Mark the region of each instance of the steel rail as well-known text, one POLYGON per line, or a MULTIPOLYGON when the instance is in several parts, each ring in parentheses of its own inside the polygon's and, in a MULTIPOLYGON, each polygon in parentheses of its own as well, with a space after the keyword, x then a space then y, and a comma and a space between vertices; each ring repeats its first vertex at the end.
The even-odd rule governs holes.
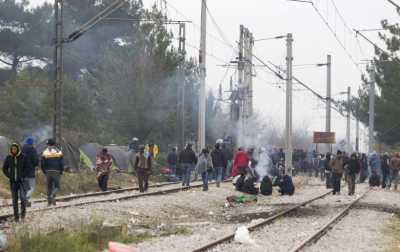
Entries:
MULTIPOLYGON (((292 207, 282 211, 270 217, 259 223, 251 225, 247 227, 249 231, 253 231, 258 228, 266 225, 271 223, 281 217, 296 210, 317 200, 323 198, 332 193, 332 190, 311 199, 296 205, 292 207)), ((201 252, 206 251, 218 245, 231 240, 235 237, 235 232, 232 233, 227 235, 221 238, 203 246, 192 251, 195 252, 201 252)))
MULTIPOLYGON (((109 199, 103 199, 84 202, 79 202, 71 204, 59 206, 53 206, 42 208, 35 209, 27 211, 27 214, 31 213, 42 212, 60 209, 64 209, 66 208, 83 206, 93 204, 110 202, 128 200, 142 197, 160 195, 174 193, 182 191, 190 190, 190 189, 202 187, 204 185, 201 183, 199 184, 186 187, 178 187, 170 189, 162 190, 157 191, 130 195, 117 197, 109 199)), ((14 216, 12 213, 0 215, 0 221, 6 221, 10 218, 14 216)), ((225 180, 223 183, 231 182, 231 180, 225 180)), ((211 184, 216 184, 216 182, 212 182, 211 184)))
POLYGON ((302 250, 306 247, 316 242, 329 231, 332 227, 332 226, 336 224, 349 213, 350 209, 356 205, 359 201, 367 195, 370 190, 369 188, 363 195, 362 195, 355 200, 344 209, 331 219, 322 227, 294 248, 295 249, 289 250, 292 252, 298 252, 302 250))
MULTIPOLYGON (((129 187, 125 188, 117 189, 103 192, 93 192, 81 194, 70 195, 57 197, 56 200, 58 202, 65 202, 70 201, 76 199, 91 197, 102 196, 117 193, 121 193, 131 191, 135 191, 139 190, 139 187, 129 187)), ((169 182, 167 183, 163 183, 151 185, 150 184, 149 188, 157 188, 166 186, 170 185, 179 184, 182 182, 169 182)), ((30 202, 35 203, 40 203, 47 202, 47 199, 36 199, 38 200, 33 200, 30 202)), ((10 203, 6 204, 0 205, 0 208, 11 207, 13 203, 10 203)))

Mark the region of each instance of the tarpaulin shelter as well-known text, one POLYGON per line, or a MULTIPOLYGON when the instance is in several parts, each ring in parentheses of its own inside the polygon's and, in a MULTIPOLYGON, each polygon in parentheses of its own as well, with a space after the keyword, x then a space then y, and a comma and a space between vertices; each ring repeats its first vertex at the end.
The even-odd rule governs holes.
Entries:
POLYGON ((86 143, 80 147, 81 152, 86 155, 86 157, 90 160, 91 164, 91 167, 89 168, 94 169, 95 167, 96 161, 96 157, 97 155, 100 151, 102 147, 100 144, 96 143, 86 143))
POLYGON ((134 155, 134 151, 132 150, 129 151, 127 147, 125 146, 110 145, 105 147, 107 148, 109 153, 113 156, 115 165, 122 171, 129 171, 130 163, 130 161, 133 155, 134 155))

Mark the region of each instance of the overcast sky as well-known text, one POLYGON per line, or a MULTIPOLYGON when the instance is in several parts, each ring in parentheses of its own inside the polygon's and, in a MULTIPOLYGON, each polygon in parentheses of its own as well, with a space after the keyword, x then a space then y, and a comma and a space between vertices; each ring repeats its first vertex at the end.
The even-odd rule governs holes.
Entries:
MULTIPOLYGON (((325 96, 326 90, 326 67, 300 66, 295 65, 326 63, 326 54, 331 54, 333 58, 333 72, 332 93, 335 99, 344 99, 345 95, 339 95, 341 91, 346 91, 347 86, 351 86, 353 93, 357 90, 361 83, 361 71, 365 72, 365 65, 356 66, 353 62, 359 63, 363 60, 373 58, 373 47, 361 38, 357 40, 354 34, 349 29, 381 28, 380 21, 385 18, 392 22, 397 22, 399 17, 394 7, 385 0, 314 0, 315 5, 351 56, 352 60, 338 42, 311 4, 281 0, 208 0, 208 8, 229 42, 235 46, 239 35, 239 25, 242 24, 250 29, 256 39, 292 33, 294 38, 294 75, 309 85, 318 92, 325 96), (340 14, 335 9, 333 3, 335 3, 340 14), (341 15, 346 23, 346 26, 342 20, 341 15)), ((284 127, 285 98, 284 89, 279 88, 280 81, 266 69, 259 67, 256 71, 256 76, 254 82, 254 95, 256 110, 265 116, 271 117, 284 127)), ((308 127, 310 131, 323 131, 325 127, 325 112, 323 103, 299 86, 295 84, 294 102, 294 127, 308 127)), ((226 69, 218 66, 231 60, 235 51, 224 43, 212 21, 208 18, 208 28, 207 87, 215 90, 225 75, 226 69)), ((194 23, 187 26, 187 32, 188 54, 198 57, 198 50, 190 46, 199 47, 201 0, 167 0, 169 18, 176 20, 184 20, 188 19, 194 23)), ((262 42, 256 42, 254 54, 264 60, 270 60, 276 64, 285 65, 285 40, 271 40, 262 42)), ((341 137, 345 136, 346 122, 338 113, 332 111, 332 129, 341 137)), ((227 89, 229 85, 229 78, 234 72, 230 70, 222 85, 227 89)), ((364 33, 373 40, 379 42, 376 32, 364 33)), ((353 142, 355 137, 355 123, 352 121, 352 136, 353 142)), ((142 0, 149 7, 155 0, 142 0)), ((44 0, 32 0, 39 5, 44 0)))

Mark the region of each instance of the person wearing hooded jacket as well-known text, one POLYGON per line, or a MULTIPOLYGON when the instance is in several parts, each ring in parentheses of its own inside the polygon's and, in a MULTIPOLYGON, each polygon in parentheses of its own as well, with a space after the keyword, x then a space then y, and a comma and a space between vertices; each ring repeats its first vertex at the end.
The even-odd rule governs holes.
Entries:
POLYGON ((28 137, 25 144, 22 148, 22 152, 30 162, 31 164, 30 169, 27 171, 26 178, 24 178, 24 184, 25 188, 29 188, 26 192, 27 207, 31 207, 31 203, 30 200, 34 191, 36 184, 36 168, 38 167, 39 163, 39 159, 36 148, 34 146, 34 140, 32 137, 28 137))
POLYGON ((356 174, 358 174, 359 173, 361 169, 359 159, 358 161, 357 154, 355 153, 353 153, 347 163, 347 175, 348 191, 348 195, 354 195, 355 191, 355 186, 356 174))
POLYGON ((24 219, 26 214, 26 192, 27 188, 24 188, 23 180, 26 176, 27 172, 31 169, 31 163, 26 156, 22 154, 21 147, 17 143, 13 143, 10 148, 10 153, 6 158, 3 165, 3 172, 10 182, 10 187, 11 191, 13 208, 15 221, 19 222, 20 218, 24 219), (19 215, 19 208, 18 203, 19 197, 21 202, 21 215, 19 215))
POLYGON ((54 140, 50 138, 47 142, 47 148, 43 151, 41 161, 41 168, 46 177, 47 183, 47 189, 48 205, 56 205, 56 194, 60 188, 60 180, 62 175, 64 171, 64 162, 63 155, 62 151, 57 148, 54 140))

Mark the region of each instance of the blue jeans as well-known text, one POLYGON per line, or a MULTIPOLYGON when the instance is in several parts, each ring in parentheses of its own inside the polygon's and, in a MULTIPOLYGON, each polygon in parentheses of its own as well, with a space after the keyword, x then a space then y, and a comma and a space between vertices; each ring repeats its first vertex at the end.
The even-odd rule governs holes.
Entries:
POLYGON ((208 187, 208 172, 206 171, 201 174, 203 183, 203 188, 207 189, 208 187))
POLYGON ((191 174, 193 169, 193 165, 191 164, 184 163, 182 164, 183 176, 182 185, 185 186, 190 186, 191 178, 191 174))
POLYGON ((214 170, 215 174, 215 178, 217 182, 221 182, 223 178, 223 173, 224 167, 215 167, 214 170))
POLYGON ((169 167, 171 169, 172 175, 176 175, 177 165, 175 164, 170 164, 169 167))

